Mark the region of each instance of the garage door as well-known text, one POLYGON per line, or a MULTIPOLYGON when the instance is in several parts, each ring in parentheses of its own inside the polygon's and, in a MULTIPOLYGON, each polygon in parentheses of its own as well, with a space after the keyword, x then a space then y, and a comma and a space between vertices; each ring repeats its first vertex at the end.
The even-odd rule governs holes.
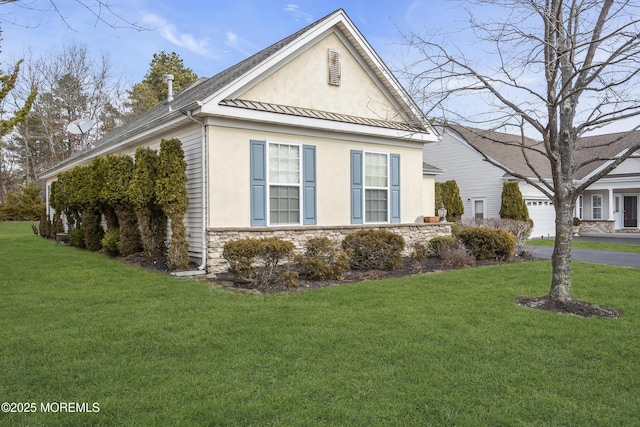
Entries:
POLYGON ((529 212, 529 216, 534 222, 534 227, 530 238, 538 238, 542 237, 546 238, 550 236, 555 236, 555 210, 553 204, 553 202, 547 199, 526 199, 526 204, 529 212))

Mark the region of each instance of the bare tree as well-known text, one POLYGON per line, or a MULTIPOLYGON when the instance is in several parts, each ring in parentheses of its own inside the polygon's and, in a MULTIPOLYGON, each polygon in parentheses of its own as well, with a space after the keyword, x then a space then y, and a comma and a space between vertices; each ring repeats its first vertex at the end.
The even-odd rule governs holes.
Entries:
POLYGON ((23 173, 33 179, 46 169, 76 153, 91 148, 92 143, 122 123, 124 116, 126 93, 123 78, 115 73, 107 57, 93 58, 85 45, 71 44, 63 47, 61 51, 38 59, 28 58, 24 68, 24 76, 16 90, 17 94, 25 94, 28 88, 36 84, 39 88, 39 94, 28 117, 15 128, 15 132, 7 141, 7 148, 13 150, 23 168, 23 173), (68 124, 77 119, 90 119, 94 126, 80 134, 73 134, 67 131, 68 124))
MULTIPOLYGON (((552 277, 549 295, 530 302, 532 306, 576 304, 571 292, 572 221, 577 198, 586 188, 609 173, 640 148, 640 141, 633 142, 623 154, 610 159, 610 164, 582 182, 573 181, 576 171, 602 159, 596 156, 582 161, 577 160, 579 150, 586 149, 580 142, 585 132, 640 115, 640 24, 638 4, 631 0, 476 0, 463 2, 463 6, 470 6, 468 25, 460 33, 404 34, 405 43, 419 57, 407 67, 413 93, 435 112, 437 107, 449 121, 495 128, 515 125, 522 133, 521 141, 517 143, 523 157, 536 176, 519 175, 487 157, 487 161, 535 187, 554 201, 556 212, 556 237, 552 260, 552 277), (535 156, 543 156, 551 171, 551 181, 533 166, 535 156), (461 99, 482 104, 483 111, 468 114, 456 101, 461 99), (451 40, 467 30, 466 49, 451 40), (540 143, 532 144, 525 134, 533 136, 540 143)), ((621 133, 601 144, 614 144, 629 134, 621 133)))
MULTIPOLYGON (((148 30, 148 28, 141 26, 136 22, 130 20, 117 11, 110 0, 74 0, 74 3, 83 10, 93 19, 96 26, 100 24, 106 25, 115 29, 122 28, 129 28, 141 31, 148 30)), ((74 29, 73 25, 69 22, 65 13, 62 9, 61 1, 49 0, 44 0, 39 2, 31 0, 0 0, 0 5, 12 4, 15 6, 44 14, 48 13, 52 13, 58 16, 69 29, 74 29)), ((39 22, 36 23, 19 21, 15 16, 0 14, 0 22, 16 25, 31 27, 38 26, 39 22)))

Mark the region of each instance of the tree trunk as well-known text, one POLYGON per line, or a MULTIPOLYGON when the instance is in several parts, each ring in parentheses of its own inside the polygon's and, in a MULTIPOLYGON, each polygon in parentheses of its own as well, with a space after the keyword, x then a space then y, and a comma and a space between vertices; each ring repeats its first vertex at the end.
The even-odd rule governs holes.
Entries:
POLYGON ((567 200, 563 202, 559 202, 558 198, 564 196, 560 195, 555 197, 556 217, 556 222, 555 226, 556 232, 554 248, 552 259, 552 279, 549 297, 555 299, 564 301, 572 299, 571 290, 571 267, 572 231, 573 209, 574 204, 567 200))

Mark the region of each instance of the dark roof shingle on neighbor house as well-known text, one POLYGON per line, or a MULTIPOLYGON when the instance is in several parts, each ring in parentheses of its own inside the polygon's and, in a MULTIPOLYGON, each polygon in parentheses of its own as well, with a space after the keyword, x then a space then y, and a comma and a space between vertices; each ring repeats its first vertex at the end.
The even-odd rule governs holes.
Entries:
MULTIPOLYGON (((448 125, 447 128, 458 134, 472 147, 477 151, 496 161, 515 173, 529 177, 535 177, 530 165, 544 178, 551 178, 551 170, 549 161, 543 153, 545 149, 543 142, 518 135, 455 125, 448 125), (523 143, 529 160, 529 165, 525 160, 523 153, 523 143)), ((584 137, 579 139, 574 155, 576 165, 584 164, 575 171, 574 178, 579 180, 585 178, 609 160, 613 159, 618 155, 640 140, 640 131, 632 131, 584 137)))

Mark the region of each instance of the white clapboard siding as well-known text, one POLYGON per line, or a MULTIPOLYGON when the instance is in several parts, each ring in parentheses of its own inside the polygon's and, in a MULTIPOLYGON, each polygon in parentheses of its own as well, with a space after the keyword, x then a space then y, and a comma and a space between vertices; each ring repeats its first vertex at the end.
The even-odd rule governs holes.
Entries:
POLYGON ((485 199, 487 218, 499 218, 503 178, 504 172, 498 168, 484 161, 481 155, 468 145, 447 132, 439 142, 425 144, 423 155, 424 162, 437 167, 444 171, 441 175, 436 175, 436 182, 455 180, 459 188, 464 207, 463 219, 472 219, 472 199, 485 199), (474 169, 469 170, 470 164, 474 169))
POLYGON ((633 157, 626 160, 622 163, 611 173, 616 175, 621 174, 636 174, 640 173, 640 158, 633 157))

